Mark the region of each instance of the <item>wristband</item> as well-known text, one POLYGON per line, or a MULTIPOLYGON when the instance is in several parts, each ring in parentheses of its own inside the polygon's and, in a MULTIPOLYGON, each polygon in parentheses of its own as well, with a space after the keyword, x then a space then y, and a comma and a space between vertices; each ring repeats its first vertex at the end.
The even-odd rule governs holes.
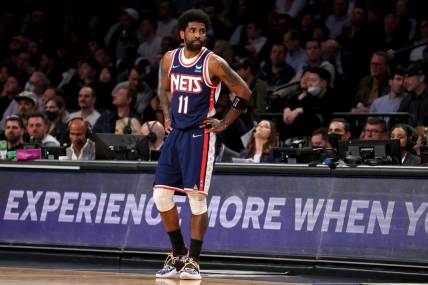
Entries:
POLYGON ((233 102, 232 101, 232 106, 233 108, 242 110, 246 108, 248 102, 244 99, 240 97, 236 96, 235 95, 233 102))

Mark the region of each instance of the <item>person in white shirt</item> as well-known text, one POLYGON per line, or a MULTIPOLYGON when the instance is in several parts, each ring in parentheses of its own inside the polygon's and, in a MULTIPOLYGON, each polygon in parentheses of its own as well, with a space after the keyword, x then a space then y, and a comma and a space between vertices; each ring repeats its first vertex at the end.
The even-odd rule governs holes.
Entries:
POLYGON ((80 109, 79 111, 71 113, 68 118, 71 119, 78 117, 82 118, 92 126, 94 126, 96 122, 100 116, 100 113, 95 109, 96 101, 96 95, 94 90, 90 87, 86 86, 81 88, 79 92, 78 102, 80 109))
POLYGON ((57 139, 52 136, 48 134, 49 126, 49 121, 45 114, 40 112, 35 112, 28 115, 27 127, 27 131, 29 135, 32 142, 40 143, 41 147, 59 147, 60 145, 57 139))
POLYGON ((90 128, 87 123, 84 119, 80 117, 75 118, 70 120, 68 125, 69 135, 71 146, 66 149, 67 158, 70 160, 95 160, 95 143, 89 139, 90 133, 90 128))

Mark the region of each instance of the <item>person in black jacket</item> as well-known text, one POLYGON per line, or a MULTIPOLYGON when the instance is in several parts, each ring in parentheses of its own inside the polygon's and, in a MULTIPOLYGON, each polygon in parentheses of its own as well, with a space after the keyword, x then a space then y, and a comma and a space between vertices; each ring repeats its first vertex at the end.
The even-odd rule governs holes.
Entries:
POLYGON ((411 166, 416 166, 421 164, 421 157, 417 156, 413 148, 417 144, 418 137, 417 133, 415 129, 409 125, 405 124, 399 124, 392 127, 390 138, 393 139, 399 139, 400 141, 401 157, 401 161, 402 165, 411 166))
POLYGON ((410 66, 406 71, 406 75, 404 84, 407 92, 409 92, 411 96, 404 97, 402 101, 398 110, 398 112, 409 112, 409 124, 414 127, 428 125, 428 97, 427 78, 426 67, 420 63, 415 63, 410 66))
POLYGON ((328 71, 319 67, 311 67, 306 70, 302 77, 301 84, 301 91, 293 95, 287 97, 285 103, 283 111, 283 124, 281 124, 280 140, 292 137, 297 137, 310 136, 314 130, 320 127, 325 123, 329 121, 332 113, 335 109, 335 97, 332 90, 329 87, 330 75, 328 71))

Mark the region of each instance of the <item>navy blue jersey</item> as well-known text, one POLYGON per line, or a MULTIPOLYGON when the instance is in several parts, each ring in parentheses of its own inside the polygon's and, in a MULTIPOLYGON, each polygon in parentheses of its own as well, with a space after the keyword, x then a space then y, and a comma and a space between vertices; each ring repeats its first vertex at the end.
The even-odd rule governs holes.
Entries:
POLYGON ((215 103, 218 98, 221 86, 212 84, 209 77, 208 70, 208 58, 212 52, 204 47, 203 47, 198 55, 189 60, 184 59, 183 48, 179 48, 173 51, 172 57, 173 59, 171 64, 169 73, 170 89, 172 95, 171 104, 171 111, 172 127, 179 129, 188 129, 197 128, 204 118, 215 116, 215 103))

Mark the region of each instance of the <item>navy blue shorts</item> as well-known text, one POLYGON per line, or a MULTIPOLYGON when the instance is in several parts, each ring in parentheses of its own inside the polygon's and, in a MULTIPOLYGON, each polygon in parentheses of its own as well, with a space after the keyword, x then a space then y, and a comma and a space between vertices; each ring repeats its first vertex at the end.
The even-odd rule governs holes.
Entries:
POLYGON ((159 188, 182 192, 198 191, 203 194, 207 195, 211 180, 215 157, 215 143, 216 137, 214 133, 205 133, 203 128, 185 130, 173 129, 167 138, 162 148, 155 175, 154 188, 159 188))

